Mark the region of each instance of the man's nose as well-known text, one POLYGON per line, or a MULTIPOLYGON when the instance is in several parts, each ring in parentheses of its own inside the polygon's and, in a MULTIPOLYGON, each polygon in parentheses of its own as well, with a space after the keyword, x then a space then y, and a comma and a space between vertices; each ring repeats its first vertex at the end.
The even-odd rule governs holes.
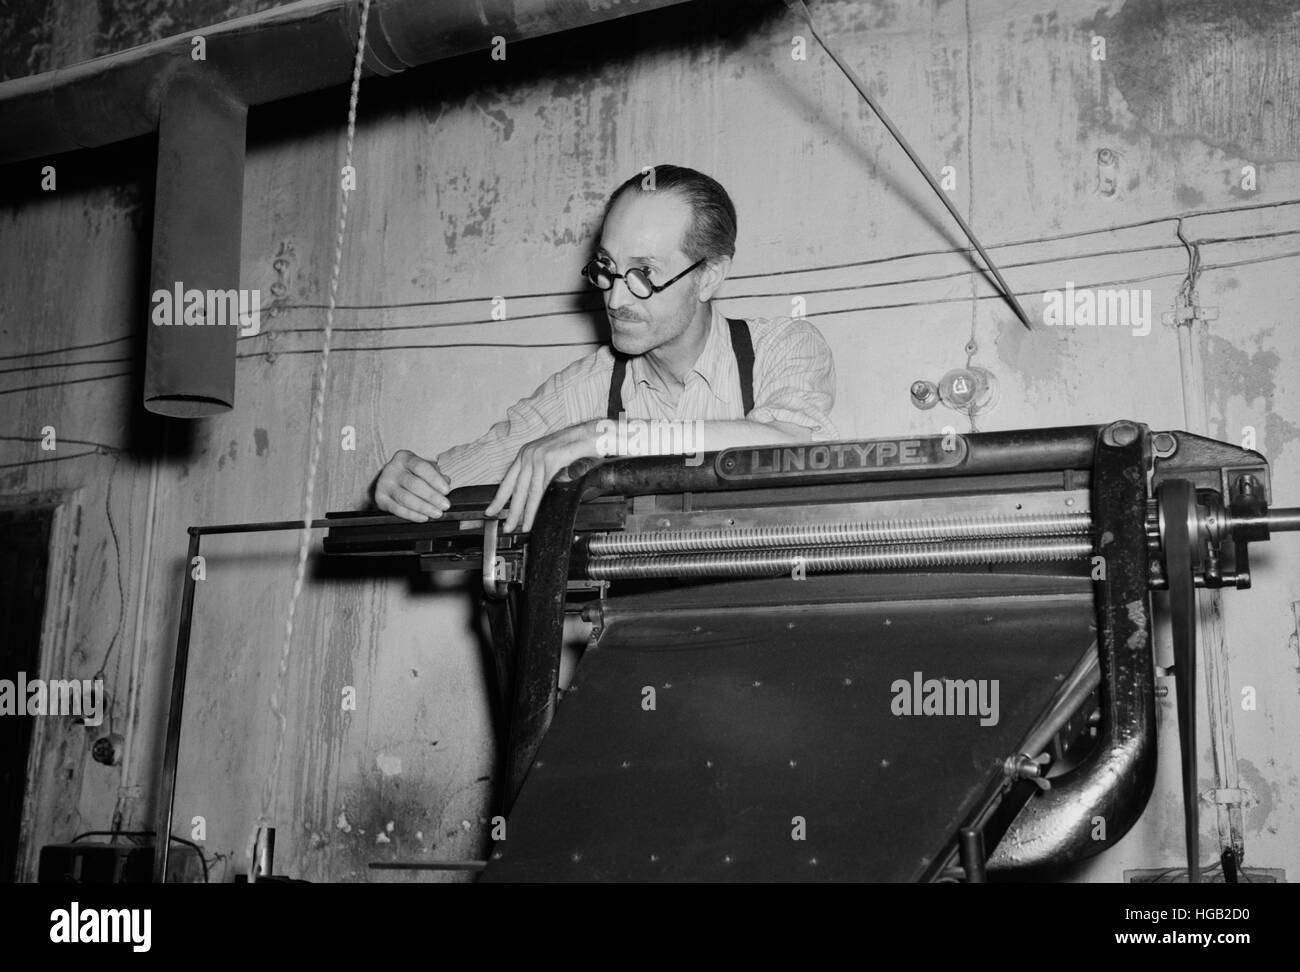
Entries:
POLYGON ((637 302, 637 298, 631 294, 624 278, 614 278, 612 287, 607 292, 606 303, 607 309, 613 311, 632 306, 637 302))

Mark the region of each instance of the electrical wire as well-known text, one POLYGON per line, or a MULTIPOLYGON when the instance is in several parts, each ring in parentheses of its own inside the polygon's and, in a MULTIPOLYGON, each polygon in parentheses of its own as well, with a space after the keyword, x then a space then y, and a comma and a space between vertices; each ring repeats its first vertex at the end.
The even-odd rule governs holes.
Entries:
MULTIPOLYGON (((372 351, 453 348, 531 348, 596 346, 598 341, 578 342, 527 343, 486 342, 456 342, 387 346, 334 348, 337 353, 372 351)), ((814 316, 818 320, 854 313, 934 306, 971 300, 969 296, 948 298, 932 298, 909 301, 863 305, 818 311, 814 316)), ((1252 266, 1300 257, 1300 249, 1276 254, 1199 266, 1200 272, 1252 266)), ((53 382, 39 385, 0 390, 0 395, 14 394, 32 390, 131 376, 133 371, 53 382)), ((1186 271, 1179 270, 1142 275, 1120 279, 1088 282, 1087 286, 1097 288, 1144 282, 1172 277, 1185 277, 1186 271)), ((258 358, 268 354, 283 355, 315 353, 315 349, 282 350, 238 353, 237 358, 258 358)), ((49 460, 37 460, 0 466, 4 468, 44 461, 54 461, 95 454, 88 452, 49 460)), ((1001 300, 1001 294, 975 296, 974 300, 1001 300)), ((303 329, 303 333, 316 333, 321 329, 303 329)), ((1031 292, 1025 291, 1019 296, 1030 296, 1031 292)), ((349 330, 385 330, 383 328, 349 330)))
POLYGON ((27 372, 40 370, 102 364, 112 364, 129 362, 134 359, 128 357, 109 359, 97 359, 86 361, 62 362, 23 366, 12 368, 0 369, 0 374, 5 374, 17 372, 27 372))
MULTIPOLYGON (((989 249, 1033 246, 1208 216, 1233 214, 1300 205, 1300 198, 1280 201, 1191 211, 1084 230, 990 244, 989 249)), ((728 281, 752 280, 882 265, 922 257, 974 253, 972 248, 953 247, 914 251, 882 257, 808 267, 730 275, 728 281)), ((362 328, 340 328, 336 330, 391 330, 486 325, 571 315, 574 310, 515 316, 506 321, 487 319, 408 325, 384 325, 362 328)), ((336 304, 335 310, 387 310, 483 303, 491 298, 475 295, 471 297, 372 304, 336 304)), ((1057 262, 1074 261, 1171 248, 1182 244, 1153 244, 1149 246, 1098 251, 1091 253, 1008 264, 1009 269, 1057 262)), ((800 288, 801 292, 814 294, 940 280, 971 274, 976 270, 964 270, 943 274, 835 288, 800 288)), ((124 335, 116 338, 33 352, 0 355, 0 362, 65 353, 131 340, 134 335, 124 335)), ((1218 243, 1271 238, 1300 234, 1300 229, 1276 232, 1201 239, 1201 243, 1218 243)), ((500 295, 506 300, 524 300, 554 297, 579 297, 589 295, 589 290, 577 290, 500 295)), ((326 304, 302 303, 280 305, 274 309, 281 313, 326 309, 326 304)), ((730 294, 720 298, 729 300, 786 296, 786 292, 730 294)), ((317 331, 321 328, 286 328, 267 331, 239 340, 252 340, 264 335, 317 331)), ((1 394, 55 387, 74 382, 55 382, 14 389, 0 390, 1 394)), ((131 371, 80 379, 90 381, 127 376, 131 371)), ((125 363, 133 358, 106 359, 103 363, 125 363)), ((598 311, 601 305, 595 304, 578 310, 598 311)), ((86 362, 68 362, 68 367, 86 362)))
POLYGON ((119 597, 119 608, 117 624, 112 637, 97 670, 91 678, 102 679, 106 665, 120 636, 125 616, 125 591, 122 577, 121 546, 112 512, 112 494, 113 484, 120 456, 114 455, 113 465, 109 472, 106 490, 105 509, 115 552, 115 571, 119 597))
POLYGON ((43 351, 21 353, 6 355, 0 355, 0 361, 13 360, 18 358, 33 357, 62 353, 74 350, 81 350, 99 347, 128 340, 134 335, 125 335, 102 341, 69 346, 62 348, 43 351))
POLYGON ((122 377, 133 377, 135 373, 129 371, 104 375, 63 380, 41 384, 7 389, 0 389, 0 395, 15 394, 49 388, 53 388, 82 383, 122 377))
MULTIPOLYGON (((372 351, 451 348, 534 348, 595 346, 600 341, 578 342, 524 343, 486 342, 455 342, 409 345, 335 348, 336 352, 372 351)), ((909 301, 863 305, 818 311, 815 316, 818 320, 852 313, 925 307, 971 300, 969 296, 950 298, 932 298, 909 301)), ((1199 266, 1200 272, 1252 266, 1300 257, 1300 249, 1276 254, 1199 266)), ((71 379, 9 389, 0 389, 0 395, 15 394, 33 390, 132 376, 132 371, 99 376, 71 379)), ((1171 277, 1186 277, 1184 270, 1141 275, 1122 279, 1089 282, 1087 286, 1097 288, 1144 282, 1171 277)), ((282 350, 238 353, 239 358, 263 357, 268 354, 281 355, 314 353, 313 350, 288 349, 282 350)), ((974 300, 1001 300, 1001 294, 975 296, 974 300)), ((303 333, 316 333, 321 329, 303 329, 303 333)), ((0 465, 0 469, 31 463, 0 465)), ((1032 292, 1024 291, 1019 296, 1030 296, 1032 292)), ((70 456, 57 459, 32 461, 59 461, 70 456)), ((386 330, 378 328, 346 330, 386 330)), ((77 456, 95 454, 88 452, 77 456)))

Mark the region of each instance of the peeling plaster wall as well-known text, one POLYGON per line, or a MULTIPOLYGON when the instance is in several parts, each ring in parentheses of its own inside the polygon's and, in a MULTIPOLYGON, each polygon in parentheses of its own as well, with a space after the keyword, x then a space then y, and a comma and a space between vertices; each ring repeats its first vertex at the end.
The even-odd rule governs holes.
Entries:
MULTIPOLYGON (((1188 211, 1279 202, 1299 197, 1300 12, 1285 3, 1119 2, 1080 9, 1061 0, 815 2, 825 33, 859 70, 926 161, 955 169, 955 200, 1036 316, 1045 290, 1113 283, 1151 291, 1154 322, 1145 338, 1126 328, 1023 328, 962 254, 959 232, 856 94, 815 47, 791 59, 797 26, 780 4, 701 3, 511 48, 504 63, 478 54, 363 84, 341 304, 387 306, 338 312, 316 512, 362 506, 377 468, 399 447, 430 455, 479 431, 603 333, 578 280, 606 192, 641 166, 672 160, 715 174, 733 193, 740 215, 739 252, 723 306, 731 315, 789 315, 796 294, 834 349, 840 382, 834 418, 845 437, 970 428, 952 412, 914 410, 907 386, 970 361, 995 372, 1000 400, 980 430, 1139 419, 1159 428, 1186 428, 1185 394, 1205 396, 1212 435, 1237 442, 1249 425, 1273 466, 1278 504, 1300 505, 1297 283, 1294 206, 1188 219, 1183 231, 1191 240, 1256 237, 1203 244, 1199 302, 1217 312, 1200 341, 1205 373, 1183 377, 1170 313, 1189 261, 1171 220, 1130 226, 1188 211), (1099 193, 1098 151, 1119 156, 1116 195, 1099 193), (555 345, 535 348, 410 347, 477 342, 555 345), (506 296, 509 320, 492 322, 492 297, 506 296), (1106 38, 1107 60, 1089 57, 1093 34, 1106 38), (356 428, 356 452, 338 448, 346 425, 356 428), (1258 189, 1241 189, 1244 165, 1256 166, 1258 189)), ((53 423, 63 437, 131 447, 131 452, 0 470, 4 502, 60 488, 82 515, 74 560, 52 566, 75 577, 74 604, 57 618, 67 647, 45 663, 64 677, 91 677, 105 652, 115 732, 124 725, 151 457, 158 456, 160 480, 144 629, 136 766, 126 797, 127 825, 150 826, 188 524, 295 517, 306 464, 308 420, 333 243, 347 92, 339 90, 252 112, 244 200, 243 284, 277 296, 263 336, 241 340, 235 412, 189 426, 145 419, 136 376, 4 394, 4 390, 133 370, 131 363, 3 374, 4 435, 31 435, 53 423)), ((372 859, 471 858, 482 852, 492 747, 474 619, 464 582, 387 569, 365 576, 317 561, 298 607, 283 703, 288 733, 270 820, 279 827, 277 871, 315 880, 436 880, 367 871, 372 859), (344 687, 356 688, 357 710, 341 709, 344 687)), ((18 191, 0 212, 0 354, 13 355, 127 337, 127 342, 19 364, 130 357, 143 341, 152 157, 147 140, 62 161, 57 193, 18 191)), ((207 579, 199 586, 177 805, 177 834, 202 815, 218 880, 244 867, 275 739, 272 694, 292 582, 296 538, 282 534, 206 540, 207 579)), ((1259 708, 1235 713, 1240 772, 1255 801, 1245 812, 1247 864, 1300 874, 1300 543, 1285 535, 1255 549, 1255 589, 1223 596, 1232 689, 1255 688, 1259 708)), ((29 861, 41 844, 109 823, 121 773, 91 762, 86 730, 45 719, 32 805, 29 861)), ((1177 867, 1183 854, 1173 694, 1161 704, 1160 781, 1146 816, 1118 848, 1079 872, 1087 880, 1117 881, 1126 867, 1177 867)), ((4 442, 4 463, 40 456, 34 447, 4 442)), ((9 169, 9 181, 39 182, 39 161, 9 169)), ((1209 737, 1202 713, 1202 789, 1210 787, 1209 737)), ((1213 813, 1204 813, 1204 852, 1216 846, 1213 813)))

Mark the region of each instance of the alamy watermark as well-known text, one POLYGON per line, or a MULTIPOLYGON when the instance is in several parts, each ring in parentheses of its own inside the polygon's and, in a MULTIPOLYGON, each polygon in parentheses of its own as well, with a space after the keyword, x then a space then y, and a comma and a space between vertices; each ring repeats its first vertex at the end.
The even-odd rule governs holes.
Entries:
POLYGON ((238 326, 242 337, 252 337, 260 332, 260 290, 213 290, 185 289, 183 282, 177 281, 172 290, 157 289, 151 297, 151 320, 155 326, 238 326))
POLYGON ((1064 291, 1054 290, 1044 292, 1042 298, 1044 303, 1043 320, 1047 326, 1088 327, 1131 327, 1131 336, 1140 337, 1150 333, 1152 316, 1150 290, 1122 290, 1075 288, 1072 281, 1067 281, 1064 291))
POLYGON ((980 716, 980 726, 996 725, 999 720, 999 681, 995 679, 925 679, 920 671, 915 671, 910 680, 900 678, 891 683, 891 712, 896 716, 942 715, 955 716, 980 716))
POLYGON ((63 680, 28 679, 25 672, 17 672, 17 680, 0 679, 0 716, 13 715, 81 716, 87 726, 98 726, 103 722, 104 693, 103 679, 63 680))
POLYGON ((686 466, 699 466, 703 461, 704 422, 699 420, 630 419, 620 413, 618 420, 602 419, 598 421, 596 446, 601 455, 622 457, 658 455, 684 455, 686 466))
POLYGON ((52 943, 130 943, 134 952, 148 952, 151 947, 151 908, 82 908, 78 901, 72 901, 69 908, 53 910, 50 915, 51 926, 49 936, 52 943))

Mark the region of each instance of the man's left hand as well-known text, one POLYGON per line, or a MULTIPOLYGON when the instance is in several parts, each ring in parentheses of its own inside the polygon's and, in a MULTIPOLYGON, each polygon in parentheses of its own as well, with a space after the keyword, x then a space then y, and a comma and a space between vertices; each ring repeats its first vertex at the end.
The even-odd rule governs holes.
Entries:
POLYGON ((596 421, 589 421, 565 428, 524 445, 509 468, 492 501, 485 510, 484 516, 495 517, 508 503, 509 511, 503 526, 504 532, 511 532, 521 525, 524 532, 530 531, 543 494, 556 473, 578 459, 598 456, 596 421))

